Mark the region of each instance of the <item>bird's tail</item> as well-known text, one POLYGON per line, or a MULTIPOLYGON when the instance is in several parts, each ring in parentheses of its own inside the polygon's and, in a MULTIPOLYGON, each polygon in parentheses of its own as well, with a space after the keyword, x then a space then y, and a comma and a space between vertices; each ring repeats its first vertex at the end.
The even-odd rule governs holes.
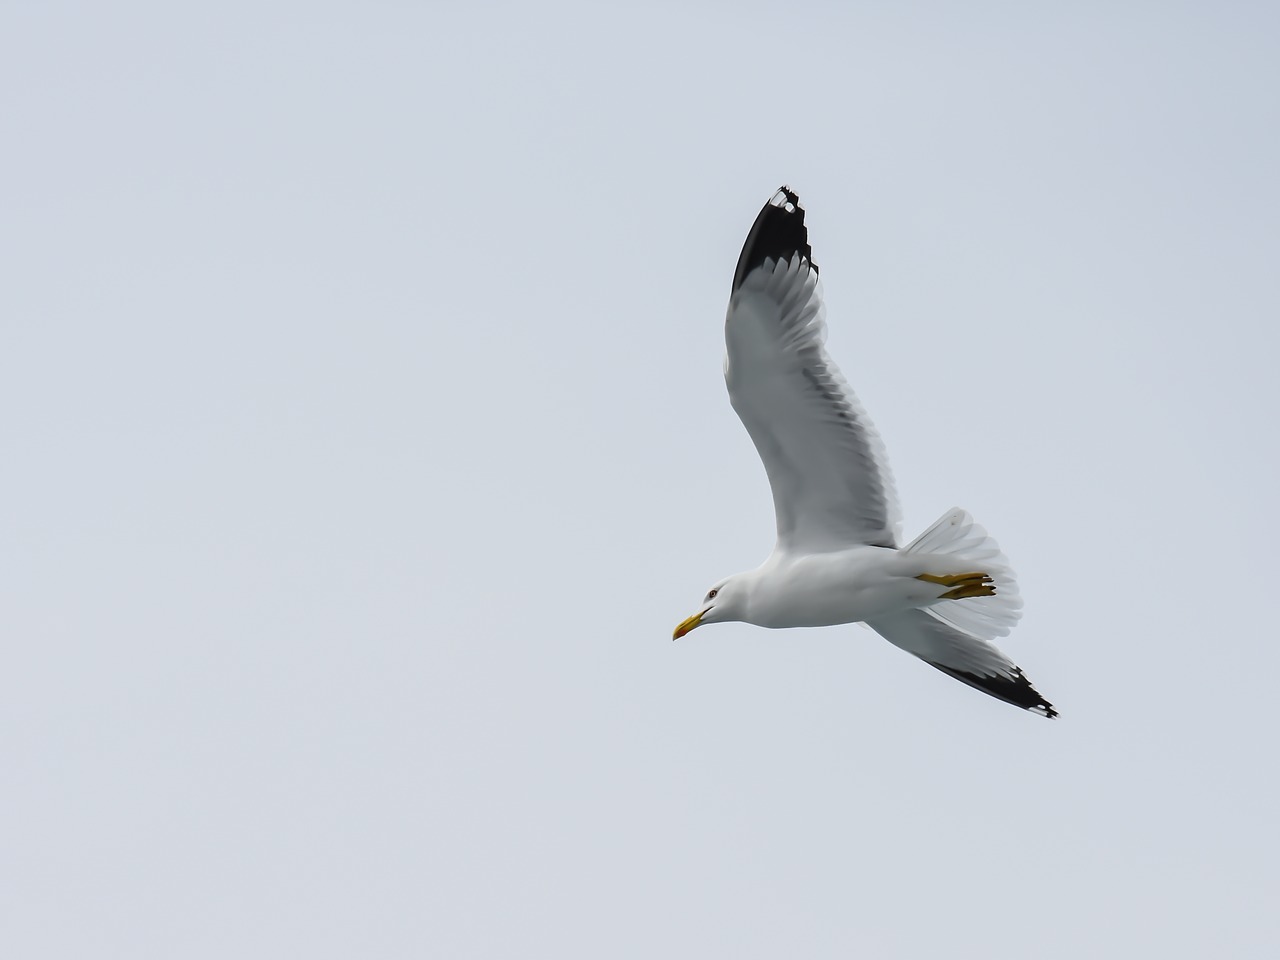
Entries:
POLYGON ((998 544, 968 512, 960 508, 952 508, 903 549, 904 554, 941 554, 962 558, 967 564, 972 562, 973 572, 982 572, 992 579, 995 595, 945 601, 925 608, 930 615, 969 634, 988 641, 1007 635, 1021 617, 1022 602, 1014 573, 998 544))

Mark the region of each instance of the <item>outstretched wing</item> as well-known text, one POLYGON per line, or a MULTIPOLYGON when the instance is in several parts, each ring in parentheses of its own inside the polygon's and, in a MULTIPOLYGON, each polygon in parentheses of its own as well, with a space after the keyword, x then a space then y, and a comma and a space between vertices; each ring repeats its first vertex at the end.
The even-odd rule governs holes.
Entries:
POLYGON ((814 554, 865 543, 895 548, 899 539, 900 518, 892 479, 882 443, 864 410, 824 347, 826 331, 821 291, 797 195, 785 186, 763 208, 749 233, 737 266, 727 315, 725 376, 732 404, 748 431, 767 470, 774 500, 779 548, 814 554))
POLYGON ((991 643, 968 634, 936 618, 922 608, 869 621, 869 625, 890 642, 923 660, 943 672, 998 699, 1050 718, 1058 716, 1054 707, 1039 694, 1017 665, 991 643))

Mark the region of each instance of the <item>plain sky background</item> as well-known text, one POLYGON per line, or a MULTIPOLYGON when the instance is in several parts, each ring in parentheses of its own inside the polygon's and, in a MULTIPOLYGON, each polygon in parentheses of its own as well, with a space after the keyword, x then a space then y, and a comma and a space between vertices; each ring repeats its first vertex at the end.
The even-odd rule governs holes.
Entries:
POLYGON ((1277 312, 1280 305, 1280 21, 1272 4, 1153 3, 480 5, 409 3, 74 4, 9 0, 0 7, 0 443, 0 611, 0 954, 15 958, 885 958, 1274 957, 1280 950, 1276 746, 1277 312), (826 290, 833 352, 886 439, 911 537, 952 504, 967 507, 997 536, 1019 573, 1027 613, 1005 646, 1063 715, 1050 723, 963 687, 857 626, 786 632, 717 624, 673 645, 670 632, 718 577, 759 563, 773 543, 767 480, 721 382, 723 314, 739 247, 760 206, 783 181, 800 191, 826 290))

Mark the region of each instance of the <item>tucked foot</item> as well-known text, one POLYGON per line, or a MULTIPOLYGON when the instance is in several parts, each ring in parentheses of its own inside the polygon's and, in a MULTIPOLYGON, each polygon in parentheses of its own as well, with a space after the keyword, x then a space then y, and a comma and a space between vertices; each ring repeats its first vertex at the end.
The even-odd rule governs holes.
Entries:
POLYGON ((993 579, 985 573, 969 573, 943 576, 927 574, 919 574, 916 579, 951 588, 942 594, 940 598, 956 600, 981 597, 994 596, 996 592, 993 579))

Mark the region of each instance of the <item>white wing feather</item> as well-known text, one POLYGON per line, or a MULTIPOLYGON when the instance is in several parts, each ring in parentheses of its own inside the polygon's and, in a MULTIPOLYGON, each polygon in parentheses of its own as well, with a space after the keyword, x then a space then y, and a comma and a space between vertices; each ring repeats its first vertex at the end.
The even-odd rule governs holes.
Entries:
POLYGON ((767 471, 774 499, 779 548, 794 552, 815 553, 847 548, 858 543, 894 547, 900 539, 900 516, 895 489, 882 441, 859 402, 824 347, 826 328, 818 270, 798 251, 789 259, 767 259, 743 278, 731 297, 727 318, 725 376, 732 405, 749 432, 767 471))

